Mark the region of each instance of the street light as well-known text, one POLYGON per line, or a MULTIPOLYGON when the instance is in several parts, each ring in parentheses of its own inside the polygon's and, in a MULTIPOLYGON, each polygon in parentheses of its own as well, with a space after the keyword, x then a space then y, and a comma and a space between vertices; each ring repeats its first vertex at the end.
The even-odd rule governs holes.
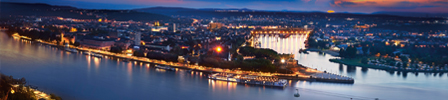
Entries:
POLYGON ((11 87, 11 94, 14 94, 15 92, 11 87))
POLYGON ((285 59, 281 59, 281 63, 285 63, 285 59))
POLYGON ((222 50, 222 48, 221 47, 217 47, 216 50, 217 52, 221 52, 222 50))

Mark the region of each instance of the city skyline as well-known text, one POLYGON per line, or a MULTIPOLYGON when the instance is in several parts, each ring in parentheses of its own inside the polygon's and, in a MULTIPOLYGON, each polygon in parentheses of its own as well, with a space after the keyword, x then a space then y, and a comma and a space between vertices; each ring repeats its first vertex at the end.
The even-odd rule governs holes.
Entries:
POLYGON ((386 1, 382 0, 129 0, 125 1, 117 0, 97 0, 93 1, 87 0, 61 0, 57 1, 49 0, 4 0, 4 2, 40 3, 46 3, 52 5, 56 5, 71 6, 86 9, 131 9, 162 6, 169 7, 203 8, 245 8, 255 10, 282 11, 320 11, 325 12, 329 10, 333 10, 337 13, 345 12, 354 13, 363 13, 386 12, 414 12, 437 13, 448 13, 448 1, 440 0, 390 0, 386 1))

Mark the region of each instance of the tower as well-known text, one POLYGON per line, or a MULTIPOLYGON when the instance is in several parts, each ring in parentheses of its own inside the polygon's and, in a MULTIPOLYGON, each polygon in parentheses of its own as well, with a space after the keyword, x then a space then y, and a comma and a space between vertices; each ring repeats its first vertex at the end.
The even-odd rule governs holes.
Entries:
POLYGON ((173 32, 176 32, 176 23, 173 23, 173 32))
POLYGON ((134 36, 135 34, 134 39, 134 41, 135 45, 139 46, 141 42, 141 32, 135 32, 134 36))

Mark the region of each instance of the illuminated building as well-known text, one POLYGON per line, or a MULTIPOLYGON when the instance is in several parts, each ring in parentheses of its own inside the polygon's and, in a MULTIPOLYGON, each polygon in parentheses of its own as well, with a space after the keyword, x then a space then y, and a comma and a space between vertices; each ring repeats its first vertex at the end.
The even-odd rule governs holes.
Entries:
POLYGON ((160 26, 156 27, 153 27, 151 30, 151 31, 156 32, 167 31, 168 29, 168 27, 160 26))
POLYGON ((156 21, 158 22, 155 22, 153 26, 155 26, 151 28, 151 31, 154 32, 168 31, 168 27, 162 26, 161 27, 160 22, 156 21))
POLYGON ((176 32, 176 28, 177 28, 175 23, 173 23, 173 32, 176 32))
POLYGON ((160 23, 160 21, 159 23, 158 21, 154 23, 154 26, 161 26, 160 23))
POLYGON ((77 32, 77 29, 72 27, 70 30, 70 32, 73 32, 71 33, 76 32, 77 32))
POLYGON ((75 41, 75 36, 67 35, 66 35, 63 33, 61 33, 60 37, 61 35, 61 41, 63 42, 70 43, 74 43, 75 41))
POLYGON ((95 38, 91 38, 89 39, 83 39, 80 43, 82 47, 87 47, 92 48, 105 50, 109 50, 112 45, 114 45, 115 41, 111 39, 95 38))
POLYGON ((222 23, 218 23, 214 22, 216 23, 211 22, 208 26, 209 31, 210 30, 214 30, 219 29, 223 27, 223 24, 222 23))

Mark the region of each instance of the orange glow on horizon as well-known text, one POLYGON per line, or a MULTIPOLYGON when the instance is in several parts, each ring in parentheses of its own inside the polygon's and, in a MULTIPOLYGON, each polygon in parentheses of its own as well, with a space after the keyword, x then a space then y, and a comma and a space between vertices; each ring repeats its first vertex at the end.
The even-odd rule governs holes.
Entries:
POLYGON ((333 10, 328 10, 327 13, 335 13, 335 11, 333 10))

